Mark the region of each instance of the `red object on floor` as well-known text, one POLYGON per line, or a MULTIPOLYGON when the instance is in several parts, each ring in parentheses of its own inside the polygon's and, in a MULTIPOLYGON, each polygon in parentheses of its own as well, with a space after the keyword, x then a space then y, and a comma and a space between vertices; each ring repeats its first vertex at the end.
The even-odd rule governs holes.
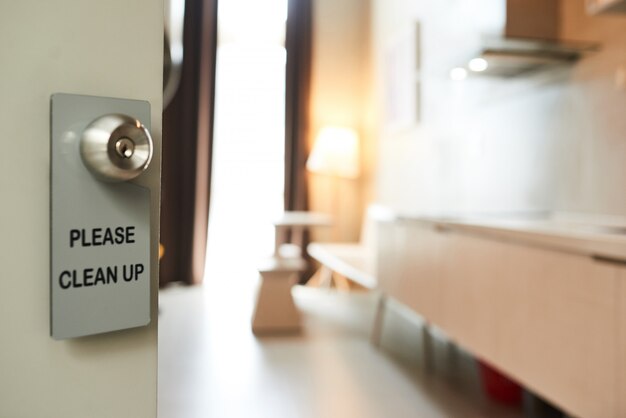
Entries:
POLYGON ((488 396, 495 401, 512 406, 517 406, 521 405, 522 399, 522 387, 517 383, 482 361, 478 361, 483 386, 488 396))

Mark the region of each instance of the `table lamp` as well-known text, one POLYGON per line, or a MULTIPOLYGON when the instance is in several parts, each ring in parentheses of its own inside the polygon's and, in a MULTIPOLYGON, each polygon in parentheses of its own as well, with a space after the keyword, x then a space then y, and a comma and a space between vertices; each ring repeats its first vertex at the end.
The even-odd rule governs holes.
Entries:
POLYGON ((357 133, 352 129, 341 127, 330 126, 322 128, 317 136, 312 150, 306 164, 306 168, 312 172, 327 175, 351 179, 355 179, 359 177, 360 172, 359 155, 359 139, 357 133))
POLYGON ((359 138, 353 129, 343 127, 329 126, 320 130, 306 164, 306 168, 311 172, 324 175, 328 188, 323 193, 329 193, 331 198, 322 200, 330 203, 330 211, 343 227, 337 224, 333 230, 333 238, 342 240, 342 230, 348 225, 342 222, 344 209, 354 206, 351 197, 354 184, 343 184, 351 189, 341 192, 342 179, 349 180, 358 179, 360 171, 359 138))

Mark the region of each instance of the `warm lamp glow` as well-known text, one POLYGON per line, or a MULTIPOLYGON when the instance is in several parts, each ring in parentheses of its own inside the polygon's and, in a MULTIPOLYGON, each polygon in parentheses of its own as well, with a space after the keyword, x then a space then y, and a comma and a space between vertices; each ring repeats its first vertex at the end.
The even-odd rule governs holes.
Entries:
POLYGON ((316 138, 314 146, 306 165, 307 169, 312 172, 348 178, 356 178, 360 175, 359 152, 359 141, 357 133, 351 129, 336 127, 326 127, 321 130, 316 138))

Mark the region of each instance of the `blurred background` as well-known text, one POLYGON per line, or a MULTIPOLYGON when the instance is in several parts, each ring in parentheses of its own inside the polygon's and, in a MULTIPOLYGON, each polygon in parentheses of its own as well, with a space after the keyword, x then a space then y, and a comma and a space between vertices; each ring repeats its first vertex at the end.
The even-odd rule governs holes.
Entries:
MULTIPOLYGON (((578 260, 558 261, 567 291, 557 287, 537 290, 566 314, 544 313, 557 327, 545 326, 545 341, 523 325, 511 338, 505 330, 484 338, 497 317, 508 330, 532 317, 525 299, 509 318, 500 309, 481 314, 483 308, 502 296, 479 287, 453 287, 453 304, 446 305, 445 284, 433 290, 418 281, 429 276, 417 261, 423 253, 446 273, 445 260, 467 261, 467 266, 497 265, 502 253, 496 247, 477 252, 447 248, 439 237, 423 241, 412 222, 461 220, 470 223, 540 220, 542 233, 564 229, 555 219, 622 228, 626 223, 626 94, 626 3, 622 0, 266 0, 168 0, 166 6, 163 148, 159 353, 159 413, 161 417, 323 417, 620 416, 619 390, 623 387, 622 363, 616 327, 593 337, 598 345, 586 345, 585 332, 608 326, 604 318, 591 313, 579 329, 568 324, 581 312, 606 312, 606 318, 617 318, 621 309, 610 291, 594 299, 599 291, 573 280, 578 260), (473 291, 478 292, 454 325, 444 311, 473 291), (611 364, 600 362, 598 379, 585 366, 606 355, 597 347, 610 347, 611 364), (575 294, 573 313, 567 310, 567 292, 575 294), (551 358, 566 359, 550 371, 551 358), (588 385, 610 382, 603 389, 591 390, 588 385)), ((623 235, 582 235, 558 233, 559 241, 541 241, 537 248, 564 248, 580 256, 584 244, 601 242, 618 278, 626 258, 623 235)), ((526 295, 551 279, 548 266, 522 275, 539 281, 501 288, 504 294, 526 295)), ((497 273, 465 269, 458 277, 503 277, 514 268, 501 267, 497 273)), ((512 229, 537 232, 537 223, 512 229)), ((524 264, 543 266, 537 257, 524 264)))

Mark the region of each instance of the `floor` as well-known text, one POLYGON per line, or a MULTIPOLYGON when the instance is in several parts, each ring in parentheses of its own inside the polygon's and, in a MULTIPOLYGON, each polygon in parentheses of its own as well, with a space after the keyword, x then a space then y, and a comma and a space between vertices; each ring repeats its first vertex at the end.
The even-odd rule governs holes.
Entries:
POLYGON ((209 280, 205 286, 169 288, 161 291, 159 337, 159 418, 228 417, 316 418, 443 417, 521 417, 520 411, 488 402, 477 387, 466 383, 475 379, 473 366, 458 351, 443 348, 433 361, 455 370, 426 372, 420 355, 419 328, 400 313, 390 312, 385 323, 382 348, 373 347, 368 340, 368 332, 375 306, 375 296, 369 293, 342 293, 298 286, 293 292, 298 306, 303 314, 303 329, 300 334, 257 338, 250 331, 250 319, 254 298, 256 273, 241 265, 230 274, 224 271, 219 280, 209 280))

